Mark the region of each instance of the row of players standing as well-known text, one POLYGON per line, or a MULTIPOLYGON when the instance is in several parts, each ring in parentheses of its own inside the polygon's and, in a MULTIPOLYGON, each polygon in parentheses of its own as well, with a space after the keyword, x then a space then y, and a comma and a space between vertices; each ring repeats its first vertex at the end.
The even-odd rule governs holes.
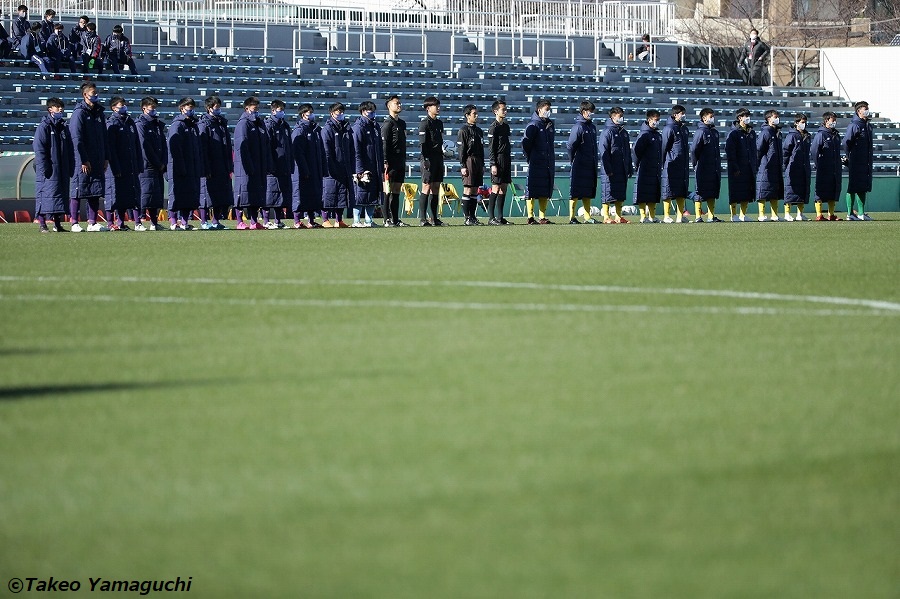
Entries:
POLYGON ((12 22, 12 35, 0 23, 0 58, 18 53, 35 65, 44 73, 57 72, 65 65, 74 74, 80 63, 82 72, 95 71, 102 74, 105 65, 118 74, 123 66, 127 65, 132 75, 138 75, 130 41, 121 25, 114 25, 111 34, 104 39, 98 33, 96 23, 91 22, 88 16, 82 15, 67 35, 63 24, 55 21, 56 13, 53 9, 46 10, 41 21, 29 22, 28 9, 25 4, 18 6, 18 15, 12 22))
MULTIPOLYGON (((687 197, 694 199, 695 223, 703 222, 702 203, 707 203, 706 222, 720 222, 715 215, 715 202, 720 196, 722 179, 720 134, 716 127, 716 111, 704 107, 692 140, 683 106, 673 106, 664 129, 659 131, 661 112, 650 109, 632 148, 622 108, 614 106, 599 137, 593 119, 595 107, 590 101, 584 101, 566 144, 572 166, 569 210, 570 224, 577 224, 574 207, 581 198, 590 223, 591 199, 596 196, 598 177, 604 224, 629 222, 621 217, 629 178, 635 177, 633 204, 639 208, 642 223, 656 223, 656 205, 662 200, 666 223, 687 222, 683 215, 687 197), (689 192, 691 168, 696 176, 696 191, 689 192), (677 211, 673 219, 669 211, 673 202, 677 211)), ((847 212, 849 220, 872 220, 865 212, 866 195, 872 190, 873 141, 870 106, 862 100, 854 105, 855 113, 842 141, 836 129, 837 115, 827 111, 815 136, 807 130, 808 116, 797 113, 791 131, 783 134, 778 110, 767 110, 760 134, 755 131, 750 110, 739 109, 725 140, 729 203, 733 222, 745 222, 749 203, 756 200, 759 206, 758 220, 808 220, 802 212, 810 200, 813 163, 817 172, 815 190, 816 220, 840 220, 834 212, 842 191, 842 165, 848 166, 847 212), (784 216, 778 215, 778 202, 784 201, 784 216), (771 216, 766 216, 766 202, 771 206, 771 216)), ((551 104, 542 100, 526 129, 523 146, 529 165, 526 195, 540 202, 539 220, 534 217, 532 204, 528 206, 529 224, 544 224, 546 203, 553 188, 554 124, 550 117, 551 104)))

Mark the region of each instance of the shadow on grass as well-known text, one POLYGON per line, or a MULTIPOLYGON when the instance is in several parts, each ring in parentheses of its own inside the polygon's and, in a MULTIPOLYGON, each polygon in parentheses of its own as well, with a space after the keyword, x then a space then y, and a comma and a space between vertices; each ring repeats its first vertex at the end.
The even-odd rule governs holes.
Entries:
POLYGON ((38 399, 51 396, 67 396, 71 395, 123 391, 149 391, 176 387, 185 389, 189 387, 206 384, 212 381, 201 381, 193 380, 189 382, 179 381, 154 383, 150 386, 144 385, 139 386, 132 382, 114 382, 81 384, 73 383, 10 387, 0 387, 0 402, 34 399, 38 399))

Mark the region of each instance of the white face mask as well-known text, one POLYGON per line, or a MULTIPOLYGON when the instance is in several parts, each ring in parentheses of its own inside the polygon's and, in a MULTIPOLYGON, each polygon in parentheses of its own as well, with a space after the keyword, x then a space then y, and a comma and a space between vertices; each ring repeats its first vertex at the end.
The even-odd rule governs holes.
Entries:
POLYGON ((550 114, 550 110, 549 109, 545 109, 540 112, 539 115, 540 118, 545 119, 549 118, 550 114))
POLYGON ((862 116, 864 118, 869 118, 871 115, 871 113, 868 109, 863 111, 862 116))
POLYGON ((780 124, 780 118, 778 117, 774 117, 776 118, 773 118, 771 123, 773 126, 776 125, 780 124))
POLYGON ((618 125, 620 125, 624 124, 625 120, 626 119, 622 116, 619 116, 614 118, 614 123, 618 125))
POLYGON ((652 120, 653 121, 648 121, 649 126, 654 129, 656 129, 658 126, 658 121, 652 120))
POLYGON ((594 113, 590 112, 586 113, 585 112, 584 116, 586 120, 592 120, 593 118, 594 113))
POLYGON ((796 126, 797 130, 802 131, 804 131, 806 128, 806 123, 804 122, 800 122, 796 124, 796 126))
POLYGON ((742 117, 741 122, 743 126, 747 127, 751 124, 751 120, 750 117, 742 117))
POLYGON ((826 128, 832 129, 835 127, 836 123, 834 121, 830 121, 826 124, 826 128))
POLYGON ((754 35, 751 35, 750 37, 750 41, 753 42, 757 41, 758 37, 754 35))

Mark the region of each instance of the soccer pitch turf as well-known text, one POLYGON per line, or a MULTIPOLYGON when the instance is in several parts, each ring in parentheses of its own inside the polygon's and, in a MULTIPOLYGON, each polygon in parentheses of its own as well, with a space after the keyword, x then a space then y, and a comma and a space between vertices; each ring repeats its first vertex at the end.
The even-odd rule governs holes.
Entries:
POLYGON ((12 577, 79 580, 84 594, 92 577, 119 580, 192 578, 190 595, 208 597, 641 597, 897 597, 900 536, 900 284, 900 214, 869 223, 776 223, 632 226, 455 227, 424 229, 39 234, 36 225, 0 225, 0 456, 0 594, 12 577))

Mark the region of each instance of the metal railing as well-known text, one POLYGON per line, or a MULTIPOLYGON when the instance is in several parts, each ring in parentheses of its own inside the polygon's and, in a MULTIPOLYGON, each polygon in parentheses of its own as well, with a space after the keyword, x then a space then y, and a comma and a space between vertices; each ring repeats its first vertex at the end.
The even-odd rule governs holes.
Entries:
MULTIPOLYGON (((675 12, 674 1, 648 2, 610 0, 599 2, 586 2, 575 0, 442 0, 427 3, 427 9, 422 3, 402 0, 376 0, 340 6, 323 0, 243 2, 235 0, 47 0, 28 18, 39 21, 45 9, 53 8, 67 21, 74 15, 84 14, 94 19, 150 20, 159 22, 180 21, 305 25, 330 29, 357 27, 381 29, 418 27, 432 30, 487 34, 494 33, 602 37, 607 39, 632 37, 648 33, 654 38, 669 35, 675 12)), ((18 1, 8 0, 3 4, 4 13, 15 15, 18 1)))

